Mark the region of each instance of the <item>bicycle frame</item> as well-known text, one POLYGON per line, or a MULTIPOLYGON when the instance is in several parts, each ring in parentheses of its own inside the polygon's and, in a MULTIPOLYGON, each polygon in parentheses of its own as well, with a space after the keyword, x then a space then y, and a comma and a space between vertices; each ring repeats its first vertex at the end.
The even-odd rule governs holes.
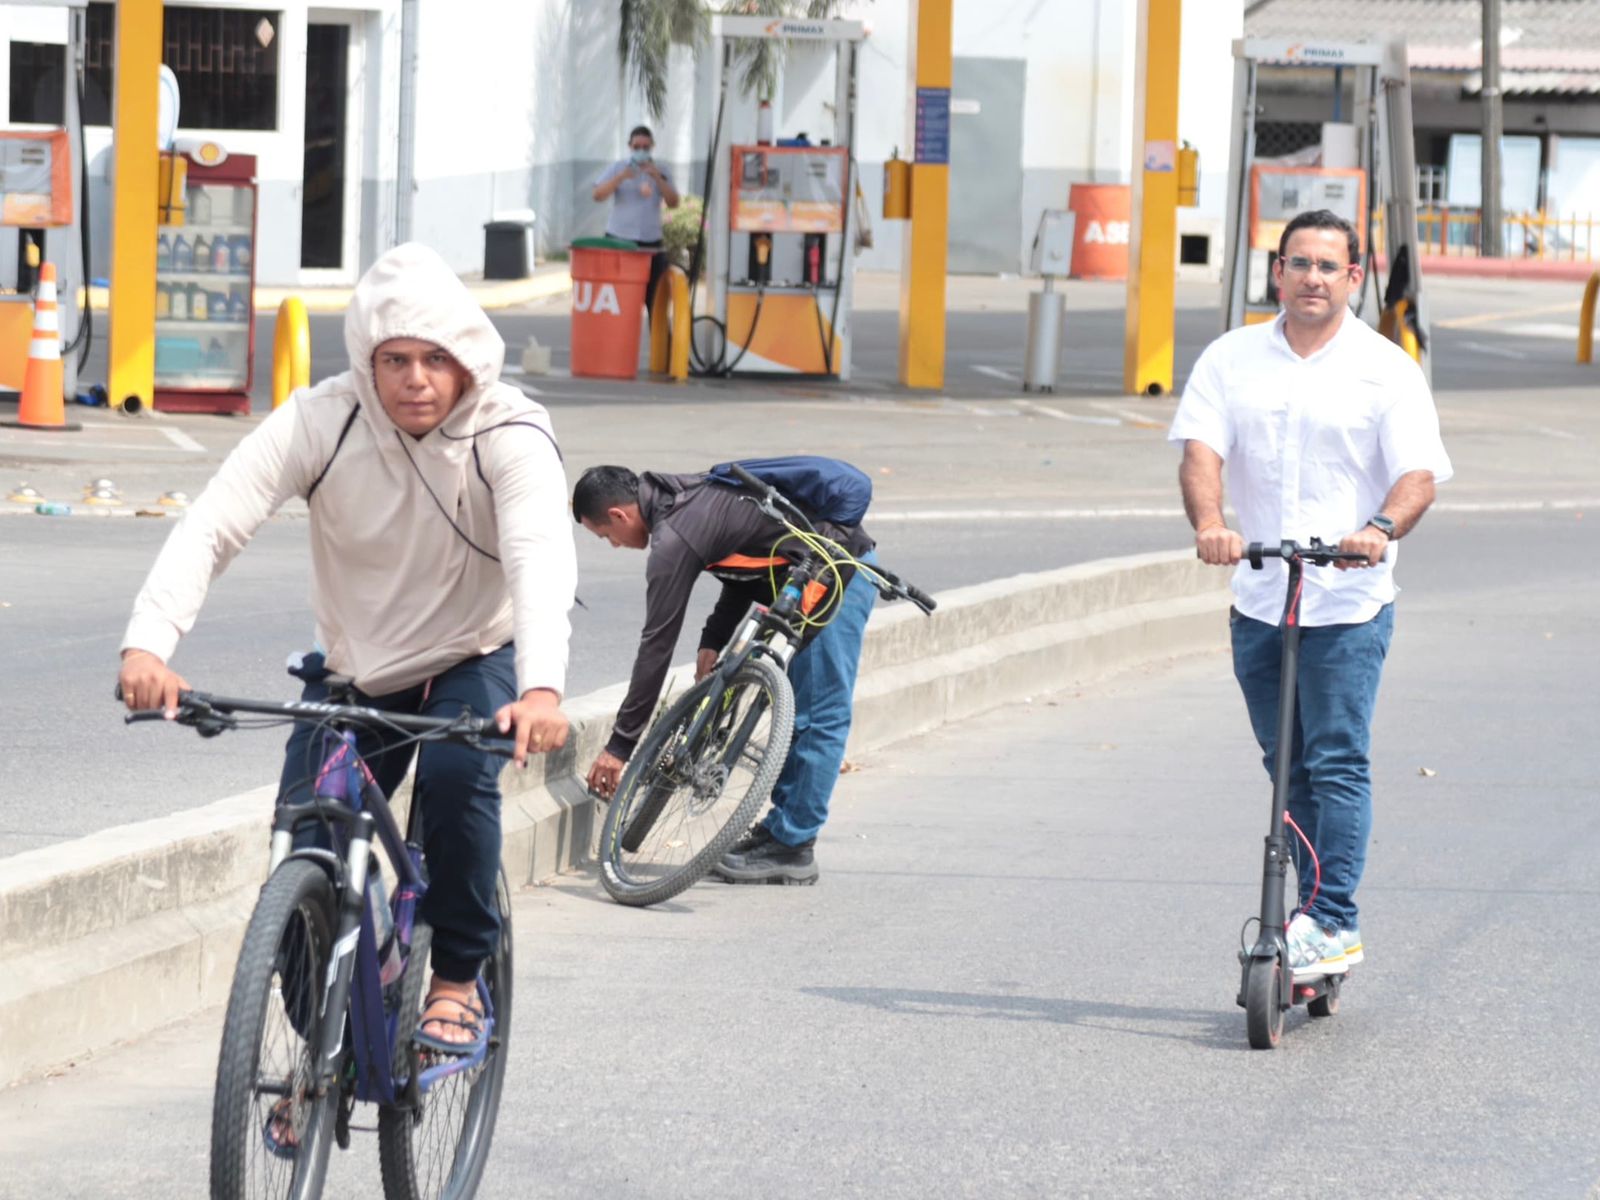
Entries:
MULTIPOLYGON (((369 870, 382 868, 373 862, 372 845, 374 830, 396 872, 397 884, 391 903, 403 964, 409 961, 416 910, 426 890, 421 848, 405 839, 382 792, 356 750, 356 733, 346 728, 330 736, 333 743, 316 777, 313 801, 279 806, 274 817, 269 874, 290 859, 310 859, 329 872, 339 898, 339 912, 319 1019, 314 1078, 318 1097, 334 1088, 346 1031, 346 1021, 329 1017, 347 1013, 356 1068, 355 1099, 389 1106, 416 1105, 421 1095, 443 1077, 479 1066, 488 1052, 489 1038, 472 1054, 421 1071, 413 1048, 408 1090, 402 1095, 393 1069, 400 1014, 396 1005, 385 1003, 375 927, 366 894, 369 870), (334 830, 335 849, 294 846, 297 831, 312 824, 334 830)), ((491 999, 480 978, 478 991, 491 1037, 495 1018, 491 999)))

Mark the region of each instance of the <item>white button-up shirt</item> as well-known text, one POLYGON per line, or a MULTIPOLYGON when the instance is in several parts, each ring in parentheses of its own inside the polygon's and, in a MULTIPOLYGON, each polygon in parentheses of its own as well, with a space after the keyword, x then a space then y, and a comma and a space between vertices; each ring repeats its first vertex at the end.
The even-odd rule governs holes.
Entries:
MULTIPOLYGON (((1314 535, 1333 545, 1377 514, 1394 482, 1411 471, 1428 470, 1440 484, 1453 475, 1439 432, 1437 413, 1420 367, 1396 345, 1347 311, 1334 338, 1310 357, 1301 358, 1284 339, 1283 318, 1230 331, 1206 348, 1188 381, 1168 436, 1171 442, 1200 441, 1225 460, 1228 491, 1244 541, 1274 545, 1286 537, 1304 544, 1314 535)), ((1340 571, 1332 567, 1306 567, 1301 612, 1304 626, 1367 622, 1397 595, 1392 570, 1400 548, 1396 543, 1377 567, 1340 571)), ((1236 607, 1245 616, 1277 625, 1285 605, 1287 565, 1274 558, 1257 571, 1241 561, 1232 581, 1236 607)))

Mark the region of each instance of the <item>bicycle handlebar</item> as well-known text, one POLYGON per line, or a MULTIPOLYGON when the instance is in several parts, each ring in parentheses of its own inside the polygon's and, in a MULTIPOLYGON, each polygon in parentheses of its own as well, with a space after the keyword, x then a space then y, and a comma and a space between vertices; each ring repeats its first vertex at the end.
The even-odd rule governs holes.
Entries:
MULTIPOLYGON (((327 721, 419 735, 428 740, 453 741, 492 753, 511 756, 514 743, 500 731, 493 718, 478 718, 465 713, 453 718, 432 717, 386 712, 364 706, 332 704, 308 701, 257 701, 209 695, 196 691, 180 692, 176 723, 196 728, 203 736, 212 736, 238 727, 237 714, 249 714, 305 721, 327 721)), ((137 710, 124 716, 125 724, 166 719, 162 710, 137 710)), ((123 699, 120 684, 115 694, 118 700, 123 699)))
MULTIPOLYGON (((767 515, 781 521, 786 513, 793 516, 811 534, 821 536, 804 512, 779 490, 766 483, 736 462, 730 462, 728 466, 730 471, 741 484, 759 495, 755 501, 767 515)), ((937 606, 936 600, 921 590, 880 567, 874 565, 870 569, 885 580, 888 586, 880 589, 880 595, 887 600, 902 598, 908 599, 925 614, 931 615, 937 606)))
POLYGON ((1313 537, 1308 545, 1302 545, 1292 540, 1286 539, 1274 546, 1268 546, 1258 542, 1249 544, 1246 556, 1252 568, 1258 570, 1263 569, 1265 558, 1299 559, 1321 567, 1340 561, 1368 561, 1368 556, 1362 552, 1341 550, 1336 546, 1324 544, 1320 538, 1313 537))

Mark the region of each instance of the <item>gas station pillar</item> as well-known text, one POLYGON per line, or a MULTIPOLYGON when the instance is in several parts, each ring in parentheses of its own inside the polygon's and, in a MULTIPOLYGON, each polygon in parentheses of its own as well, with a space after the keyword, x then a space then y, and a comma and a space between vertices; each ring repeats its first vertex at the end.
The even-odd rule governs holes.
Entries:
POLYGON ((1139 0, 1137 24, 1132 201, 1123 387, 1130 394, 1158 395, 1173 387, 1174 328, 1178 187, 1178 121, 1181 14, 1182 0, 1139 0))
POLYGON ((113 110, 113 192, 108 395, 114 408, 135 397, 145 412, 153 407, 155 351, 154 345, 158 222, 159 69, 162 60, 163 0, 117 0, 115 23, 115 57, 113 110))
POLYGON ((905 232, 900 297, 898 381, 905 387, 936 389, 944 385, 946 284, 948 245, 950 94, 953 67, 952 58, 953 0, 910 0, 910 35, 908 39, 908 81, 911 91, 910 130, 913 149, 910 195, 910 223, 905 232))

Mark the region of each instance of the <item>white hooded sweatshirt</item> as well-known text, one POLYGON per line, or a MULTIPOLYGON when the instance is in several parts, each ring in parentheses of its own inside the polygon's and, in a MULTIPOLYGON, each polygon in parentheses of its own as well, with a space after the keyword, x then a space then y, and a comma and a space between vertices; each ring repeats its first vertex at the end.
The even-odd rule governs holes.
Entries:
POLYGON ((383 255, 359 282, 344 320, 351 370, 295 393, 235 448, 168 538, 137 599, 123 644, 167 659, 193 625, 209 586, 266 520, 291 496, 310 497, 311 597, 317 636, 332 670, 353 676, 362 691, 378 696, 415 685, 470 657, 485 654, 515 640, 518 693, 534 688, 564 690, 576 569, 564 474, 546 410, 500 379, 504 342, 454 273, 429 248, 407 243, 383 255), (377 345, 394 338, 418 338, 439 345, 470 373, 472 382, 441 425, 418 440, 398 429, 384 411, 375 388, 371 358, 377 345))

